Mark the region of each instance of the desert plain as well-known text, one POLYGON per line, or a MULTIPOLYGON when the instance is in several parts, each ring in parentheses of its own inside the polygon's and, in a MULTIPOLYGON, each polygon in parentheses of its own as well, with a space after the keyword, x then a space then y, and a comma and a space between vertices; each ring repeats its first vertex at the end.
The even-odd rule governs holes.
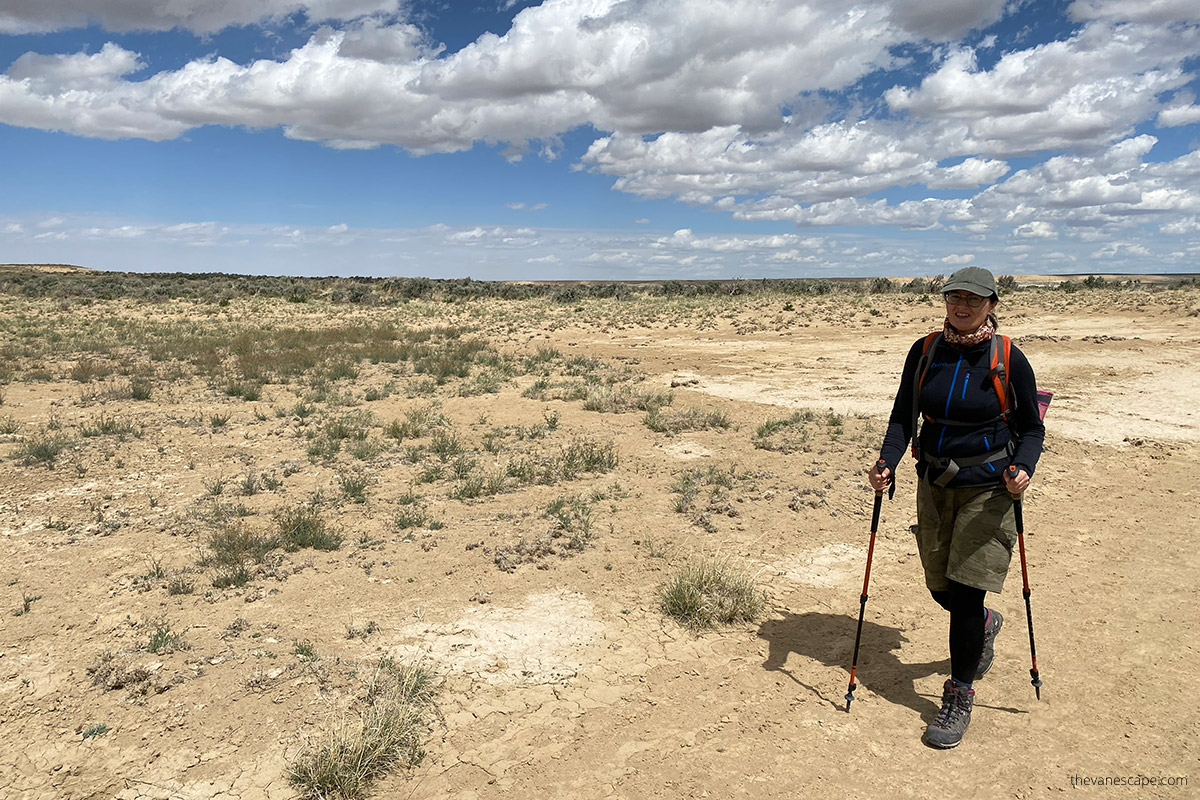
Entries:
POLYGON ((1023 506, 1042 699, 1034 697, 1018 560, 1002 593, 988 598, 1007 618, 964 745, 943 753, 921 744, 948 669, 946 616, 926 595, 910 527, 915 521, 913 461, 901 465, 895 499, 883 503, 851 714, 845 701, 873 501, 864 473, 877 454, 908 346, 942 321, 939 295, 904 291, 658 296, 649 285, 615 297, 549 296, 520 300, 423 297, 370 304, 318 294, 300 297, 71 296, 50 291, 0 293, 0 796, 7 798, 297 798, 292 765, 366 714, 382 669, 415 664, 430 686, 411 750, 366 789, 372 798, 1187 797, 1200 782, 1194 609, 1200 584, 1200 510, 1195 469, 1200 453, 1200 287, 1166 282, 1056 288, 1058 280, 1021 278, 1003 295, 998 317, 1054 398, 1047 420, 1047 446, 1023 506), (660 588, 701 560, 751 580, 762 605, 754 617, 700 630, 663 613, 660 588))

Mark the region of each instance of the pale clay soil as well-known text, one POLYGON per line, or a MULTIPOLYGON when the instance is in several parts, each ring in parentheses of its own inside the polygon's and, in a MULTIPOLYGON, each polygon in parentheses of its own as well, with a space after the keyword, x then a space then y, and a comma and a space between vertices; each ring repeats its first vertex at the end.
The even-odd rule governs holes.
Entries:
MULTIPOLYGON (((1002 320, 1055 398, 1047 420, 1047 447, 1024 506, 1043 699, 1032 691, 1019 563, 1014 559, 1005 592, 988 598, 1006 617, 993 671, 978 684, 976 712, 962 747, 942 753, 920 743, 948 669, 946 616, 926 595, 909 526, 915 522, 913 468, 906 459, 879 527, 853 713, 844 710, 872 498, 862 474, 876 453, 908 346, 941 319, 933 302, 913 306, 898 296, 796 302, 796 313, 779 311, 786 298, 728 298, 681 306, 650 323, 614 302, 427 305, 428 312, 477 327, 501 351, 525 356, 541 346, 633 366, 653 388, 674 390, 674 408, 722 408, 735 427, 667 436, 645 427, 642 412, 596 413, 573 401, 524 399, 533 376, 517 376, 498 393, 465 398, 439 389, 442 408, 471 448, 490 426, 537 424, 546 410, 559 413, 558 442, 582 435, 615 442, 620 460, 614 472, 464 502, 423 486, 442 529, 401 533, 390 523, 413 472, 394 452, 374 460, 367 504, 331 504, 327 515, 347 539, 340 551, 287 553, 280 572, 236 589, 212 589, 197 565, 202 538, 188 515, 205 504, 206 482, 224 476, 226 497, 258 512, 247 525, 267 525, 272 508, 335 489, 349 456, 315 464, 305 456, 304 421, 272 412, 295 404, 297 387, 266 384, 259 402, 231 398, 199 378, 158 385, 151 401, 94 400, 66 372, 79 353, 62 353, 49 381, 17 379, 5 386, 0 413, 19 427, 0 439, 0 573, 6 585, 0 627, 0 798, 294 798, 284 774, 290 759, 348 708, 355 685, 349 670, 387 655, 422 657, 439 681, 422 763, 381 780, 371 794, 380 798, 999 797, 1096 796, 1185 797, 1200 784, 1195 668, 1200 640, 1192 616, 1200 583, 1200 509, 1194 476, 1200 452, 1200 292, 1019 292, 1001 310, 1002 320), (723 555, 753 573, 767 600, 761 619, 695 636, 659 612, 654 590, 672 571, 696 553, 723 555), (540 512, 554 496, 606 491, 593 505, 594 546, 571 558, 550 557, 505 573, 492 564, 492 548, 546 528, 540 512), (146 426, 142 437, 82 439, 52 467, 20 464, 14 455, 23 438, 54 419, 69 431, 102 413, 146 426), (753 448, 756 426, 799 409, 847 414, 846 431, 789 453, 753 448), (675 509, 671 486, 682 470, 710 465, 743 473, 706 529, 675 509), (154 692, 140 698, 94 686, 86 669, 106 649, 150 670, 154 692), (1188 776, 1188 788, 1072 788, 1074 776, 1188 776), (299 469, 276 491, 239 499, 232 486, 250 467, 271 471, 291 460, 299 469), (190 649, 158 655, 139 650, 158 618, 183 634, 190 649), (163 581, 140 581, 154 562, 197 583, 194 595, 169 595, 163 581), (321 659, 314 665, 294 655, 295 641, 310 641, 321 659), (201 422, 220 410, 231 420, 216 432, 201 422), (353 640, 346 629, 370 621, 378 630, 353 640), (98 722, 110 730, 86 740, 80 731, 98 722), (9 613, 37 594, 28 614, 9 613)), ((0 297, 5 314, 240 322, 268 325, 404 319, 407 311, 233 303, 228 307, 112 301, 84 307, 0 297)), ((366 365, 345 387, 358 395, 394 379, 402 389, 363 405, 382 424, 419 405, 382 366, 366 365)))

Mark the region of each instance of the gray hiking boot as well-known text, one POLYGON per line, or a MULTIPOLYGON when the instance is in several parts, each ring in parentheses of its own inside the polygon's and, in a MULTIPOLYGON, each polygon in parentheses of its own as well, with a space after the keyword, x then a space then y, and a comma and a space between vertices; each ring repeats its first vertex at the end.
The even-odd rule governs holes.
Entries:
POLYGON ((997 610, 989 609, 990 616, 985 627, 982 655, 975 676, 976 680, 980 679, 991 669, 994 658, 994 647, 995 639, 1003 624, 1003 616, 997 610))
POLYGON ((941 749, 947 749, 955 747, 960 743, 969 725, 975 693, 973 689, 967 690, 956 685, 952 679, 945 682, 941 709, 934 721, 925 729, 924 740, 930 746, 941 749))

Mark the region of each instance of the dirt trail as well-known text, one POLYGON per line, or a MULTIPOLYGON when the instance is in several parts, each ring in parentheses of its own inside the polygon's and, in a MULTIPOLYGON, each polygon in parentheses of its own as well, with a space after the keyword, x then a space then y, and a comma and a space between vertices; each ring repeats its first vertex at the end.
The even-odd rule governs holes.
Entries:
MULTIPOLYGON (((528 426, 553 410, 561 441, 584 435, 613 440, 621 457, 616 471, 568 484, 533 486, 471 503, 430 494, 428 513, 446 527, 398 532, 391 523, 415 470, 396 453, 382 457, 368 503, 331 506, 349 544, 336 552, 288 555, 276 576, 233 589, 174 596, 144 577, 151 560, 174 572, 196 563, 199 537, 189 526, 219 473, 232 486, 246 469, 296 464, 282 491, 291 502, 330 488, 354 461, 343 453, 332 466, 305 459, 304 421, 271 414, 297 399, 272 385, 258 404, 231 400, 201 381, 183 382, 152 408, 103 403, 112 415, 142 414, 145 435, 81 451, 86 474, 14 461, 23 434, 55 417, 68 427, 96 417, 72 381, 13 382, 0 408, 22 431, 0 438, 0 565, 13 607, 36 594, 29 614, 4 614, 0 635, 0 794, 6 798, 284 798, 296 796, 283 777, 289 759, 348 705, 357 670, 382 656, 422 655, 441 677, 424 763, 382 780, 373 797, 561 798, 1045 796, 1056 791, 1110 797, 1113 788, 1073 788, 1072 776, 1188 777, 1189 788, 1139 787, 1139 797, 1182 797, 1200 780, 1194 669, 1200 637, 1187 617, 1200 585, 1200 512, 1190 474, 1200 452, 1197 296, 1111 292, 1065 304, 1053 292, 1015 296, 1002 318, 1054 396, 1044 456, 1025 506, 1043 701, 1032 691, 1018 568, 994 603, 1006 616, 994 670, 978 685, 977 711, 963 747, 940 753, 920 744, 947 670, 946 620, 924 591, 909 526, 915 522, 913 472, 907 463, 881 522, 853 714, 843 710, 871 501, 861 472, 878 446, 907 346, 934 322, 931 307, 872 299, 878 317, 857 303, 829 301, 804 316, 741 300, 720 314, 677 311, 671 322, 621 321, 619 304, 520 318, 522 306, 497 307, 494 340, 627 364, 645 373, 644 386, 674 391, 673 408, 721 408, 734 427, 667 435, 648 430, 640 412, 600 415, 570 401, 523 398, 534 378, 521 375, 492 395, 437 395, 463 438, 486 461, 482 435, 498 426, 528 426), (769 603, 760 621, 696 637, 660 615, 653 593, 668 574, 695 552, 726 555, 754 571, 769 603), (502 572, 487 554, 545 529, 545 504, 566 492, 592 492, 597 539, 590 550, 502 572), (191 649, 134 657, 149 670, 151 691, 141 699, 95 687, 88 671, 102 650, 136 652, 159 617, 184 634, 191 649), (672 485, 682 470, 712 465, 743 476, 701 524, 676 510, 672 485), (792 453, 754 448, 756 426, 803 408, 844 415, 792 453), (314 664, 292 655, 297 642, 311 642, 322 658, 314 664), (219 430, 202 422, 218 407, 232 416, 219 430), (80 731, 102 721, 109 731, 85 739, 80 731)), ((428 401, 398 392, 368 404, 382 422, 428 401)), ((265 493, 243 497, 249 527, 265 525, 278 497, 265 493)), ((363 367, 356 392, 394 380, 378 368, 363 367)))

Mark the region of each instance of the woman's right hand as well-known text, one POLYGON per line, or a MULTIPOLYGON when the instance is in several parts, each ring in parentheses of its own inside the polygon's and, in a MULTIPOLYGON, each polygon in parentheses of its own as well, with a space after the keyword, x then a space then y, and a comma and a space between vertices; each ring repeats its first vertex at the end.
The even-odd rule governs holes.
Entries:
POLYGON ((868 471, 868 480, 874 491, 878 494, 884 492, 888 487, 892 479, 892 471, 886 467, 876 463, 868 471))

